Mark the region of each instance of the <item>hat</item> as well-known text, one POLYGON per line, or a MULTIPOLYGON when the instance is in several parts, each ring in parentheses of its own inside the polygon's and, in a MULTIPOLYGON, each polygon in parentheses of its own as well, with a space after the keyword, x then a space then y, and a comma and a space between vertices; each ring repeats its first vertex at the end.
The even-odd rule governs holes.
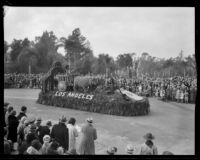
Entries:
POLYGON ((41 117, 39 117, 38 116, 37 121, 42 121, 41 117))
POLYGON ((66 117, 64 116, 62 116, 62 118, 60 120, 61 123, 66 123, 67 121, 66 117))
POLYGON ((88 117, 87 120, 87 122, 92 123, 93 123, 93 118, 92 117, 88 117))
POLYGON ((47 121, 46 125, 51 126, 52 126, 52 125, 51 121, 47 121))
POLYGON ((156 138, 151 134, 153 133, 146 133, 148 134, 144 135, 144 138, 147 140, 152 140, 156 138))
POLYGON ((164 155, 175 155, 171 152, 169 151, 165 151, 161 154, 164 155))
POLYGON ((132 154, 133 154, 134 150, 133 146, 130 144, 128 144, 126 149, 127 153, 132 154))
POLYGON ((43 142, 50 142, 50 138, 51 139, 49 135, 45 135, 43 138, 43 142))
POLYGON ((35 117, 30 117, 29 119, 29 123, 34 123, 36 119, 35 117))
POLYGON ((8 107, 7 106, 10 104, 8 102, 4 102, 4 106, 8 107))
POLYGON ((110 154, 115 154, 113 153, 117 152, 117 148, 115 147, 110 147, 107 149, 107 153, 110 154))

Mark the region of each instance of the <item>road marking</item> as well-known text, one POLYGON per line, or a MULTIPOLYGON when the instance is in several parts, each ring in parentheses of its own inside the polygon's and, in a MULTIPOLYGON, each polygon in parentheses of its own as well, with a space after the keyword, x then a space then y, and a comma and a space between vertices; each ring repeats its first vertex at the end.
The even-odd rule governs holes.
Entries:
POLYGON ((28 99, 37 100, 37 98, 29 97, 24 97, 10 96, 4 96, 4 98, 8 98, 19 99, 28 99))

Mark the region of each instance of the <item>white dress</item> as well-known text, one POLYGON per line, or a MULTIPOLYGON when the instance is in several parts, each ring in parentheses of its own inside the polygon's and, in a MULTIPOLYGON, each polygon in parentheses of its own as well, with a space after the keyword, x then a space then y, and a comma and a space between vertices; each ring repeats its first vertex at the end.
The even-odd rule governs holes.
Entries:
POLYGON ((74 128, 76 127, 70 124, 67 124, 67 127, 69 131, 68 130, 69 136, 69 149, 67 150, 76 149, 76 137, 78 137, 78 132, 76 128, 74 128))

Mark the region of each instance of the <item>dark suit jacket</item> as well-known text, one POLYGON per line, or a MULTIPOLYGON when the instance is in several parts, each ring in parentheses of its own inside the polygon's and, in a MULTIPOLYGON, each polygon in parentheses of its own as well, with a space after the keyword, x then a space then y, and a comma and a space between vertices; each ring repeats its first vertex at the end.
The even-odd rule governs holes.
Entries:
POLYGON ((68 133, 68 129, 65 124, 61 123, 57 124, 55 124, 52 129, 51 134, 51 138, 55 139, 65 150, 68 150, 69 137, 68 133))

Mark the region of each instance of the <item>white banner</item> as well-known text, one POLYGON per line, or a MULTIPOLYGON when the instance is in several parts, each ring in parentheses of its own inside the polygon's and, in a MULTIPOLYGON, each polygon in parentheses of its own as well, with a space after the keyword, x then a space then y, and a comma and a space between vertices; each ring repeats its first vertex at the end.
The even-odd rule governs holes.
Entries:
POLYGON ((123 88, 119 89, 121 90, 121 92, 131 99, 133 99, 135 101, 139 101, 144 99, 144 98, 133 93, 127 90, 124 90, 123 88))

